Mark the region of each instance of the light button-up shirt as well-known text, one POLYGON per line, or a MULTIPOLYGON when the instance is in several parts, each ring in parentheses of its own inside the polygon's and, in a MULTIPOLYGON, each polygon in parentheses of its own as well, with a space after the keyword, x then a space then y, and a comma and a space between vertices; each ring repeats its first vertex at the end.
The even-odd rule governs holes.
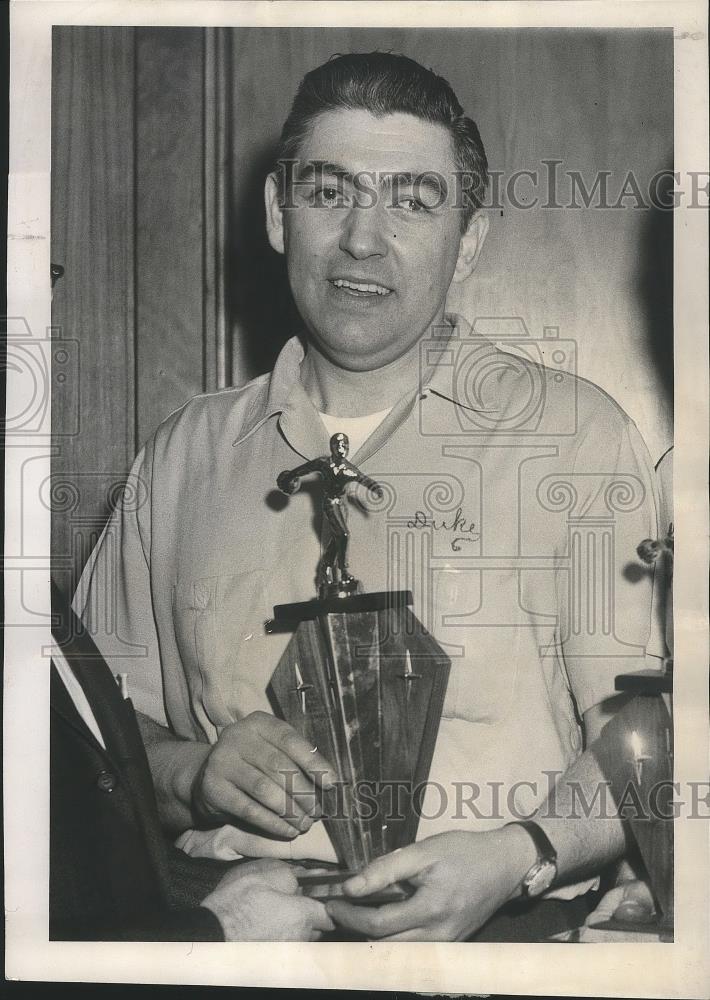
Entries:
MULTIPOLYGON (((418 837, 453 829, 484 830, 533 812, 582 749, 581 714, 613 693, 615 674, 643 667, 651 625, 651 575, 635 557, 638 541, 657 535, 653 467, 635 425, 608 395, 589 382, 508 355, 458 322, 450 341, 422 344, 421 380, 396 405, 351 459, 384 489, 379 501, 358 485, 350 489, 348 566, 368 591, 412 589, 417 616, 451 658, 451 672, 418 837)), ((303 348, 295 338, 284 346, 273 372, 242 387, 195 397, 168 418, 142 450, 132 469, 124 503, 113 515, 83 575, 74 603, 113 670, 128 673, 134 706, 185 739, 215 742, 222 728, 254 711, 271 711, 266 686, 290 636, 263 629, 275 605, 313 598, 322 547, 319 486, 309 479, 288 499, 275 488, 277 473, 328 452, 328 433, 299 380, 303 348)), ((233 828, 186 834, 182 844, 195 852, 334 856, 320 823, 291 845, 247 836, 233 828)))

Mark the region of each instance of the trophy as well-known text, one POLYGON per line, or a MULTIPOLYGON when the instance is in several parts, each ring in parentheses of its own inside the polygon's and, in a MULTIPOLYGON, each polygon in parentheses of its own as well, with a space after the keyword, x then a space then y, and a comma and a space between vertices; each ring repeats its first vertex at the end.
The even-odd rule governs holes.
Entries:
MULTIPOLYGON (((317 596, 308 601, 276 606, 266 629, 294 632, 271 678, 268 691, 274 710, 326 757, 338 776, 334 788, 321 791, 324 824, 338 858, 339 871, 299 877, 305 893, 321 898, 339 894, 339 884, 377 858, 415 841, 421 804, 435 746, 450 667, 449 658, 409 609, 413 602, 411 591, 366 592, 348 570, 346 492, 349 484, 360 483, 378 497, 383 490, 347 459, 349 444, 346 434, 338 433, 330 438, 330 454, 279 474, 276 485, 287 495, 298 491, 301 477, 315 472, 322 478, 323 516, 331 534, 317 569, 317 596)), ((380 897, 361 900, 370 903, 404 898, 410 893, 400 884, 380 897)))
POLYGON ((662 941, 673 941, 674 866, 673 837, 673 720, 668 708, 671 678, 668 674, 657 671, 640 671, 635 674, 618 675, 616 689, 636 696, 615 715, 592 748, 602 771, 609 784, 620 815, 627 825, 631 844, 635 843, 640 861, 655 904, 655 913, 644 913, 632 903, 628 914, 621 916, 621 910, 607 921, 595 924, 593 929, 656 936, 662 941))
MULTIPOLYGON (((627 693, 633 698, 607 725, 593 749, 602 770, 610 784, 616 803, 626 803, 628 815, 623 815, 637 848, 657 911, 638 921, 614 916, 608 921, 595 925, 595 929, 644 934, 654 933, 661 941, 673 941, 674 893, 673 767, 673 660, 669 656, 662 671, 647 669, 616 676, 615 689, 627 693)), ((656 580, 668 597, 666 631, 667 645, 672 650, 672 597, 673 529, 671 524, 666 537, 659 539, 646 539, 636 548, 640 558, 649 565, 658 564, 656 580)))

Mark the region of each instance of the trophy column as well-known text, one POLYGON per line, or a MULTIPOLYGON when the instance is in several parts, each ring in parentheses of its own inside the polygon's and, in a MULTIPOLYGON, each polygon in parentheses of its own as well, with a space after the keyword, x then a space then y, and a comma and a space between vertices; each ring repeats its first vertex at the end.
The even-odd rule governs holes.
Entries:
MULTIPOLYGON (((331 454, 279 475, 277 482, 282 492, 295 493, 302 475, 319 473, 324 483, 323 511, 332 535, 318 568, 319 594, 310 601, 276 606, 268 630, 290 630, 294 632, 271 678, 268 693, 276 712, 325 756, 339 777, 334 788, 321 793, 324 824, 342 867, 339 874, 301 878, 302 884, 337 883, 366 866, 371 860, 415 841, 418 826, 419 808, 434 751, 450 667, 449 658, 410 610, 414 598, 409 591, 365 593, 347 568, 347 527, 342 500, 348 483, 359 482, 376 492, 381 489, 347 460, 348 441, 343 433, 331 437, 331 454)), ((400 898, 407 893, 395 887, 386 898, 400 898)))

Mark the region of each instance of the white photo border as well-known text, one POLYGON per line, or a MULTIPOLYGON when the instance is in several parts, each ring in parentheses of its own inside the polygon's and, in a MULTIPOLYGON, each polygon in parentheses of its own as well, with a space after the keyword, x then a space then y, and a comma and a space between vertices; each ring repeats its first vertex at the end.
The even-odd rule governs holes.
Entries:
MULTIPOLYGON (((49 675, 41 651, 51 645, 49 585, 50 514, 41 504, 25 505, 19 493, 20 471, 27 461, 50 473, 49 410, 40 435, 8 439, 6 454, 6 620, 12 623, 5 635, 5 738, 6 977, 30 980, 328 988, 570 996, 707 997, 710 969, 708 824, 681 814, 675 825, 675 943, 569 945, 559 961, 549 945, 494 944, 292 944, 68 943, 48 941, 49 675), (31 616, 24 604, 43 611, 31 616)), ((53 24, 131 25, 402 26, 673 28, 675 56, 674 134, 676 171, 708 171, 707 96, 707 11, 698 0, 605 2, 376 2, 176 2, 169 0, 105 0, 89 3, 72 0, 14 0, 11 7, 11 79, 8 274, 8 317, 24 317, 38 337, 51 326, 49 274, 51 33, 53 24)), ((707 499, 708 410, 707 317, 708 234, 706 213, 681 205, 674 213, 675 448, 674 465, 675 543, 675 659, 676 777, 680 782, 708 780, 707 499)), ((17 402, 11 370, 8 374, 8 413, 17 402)))

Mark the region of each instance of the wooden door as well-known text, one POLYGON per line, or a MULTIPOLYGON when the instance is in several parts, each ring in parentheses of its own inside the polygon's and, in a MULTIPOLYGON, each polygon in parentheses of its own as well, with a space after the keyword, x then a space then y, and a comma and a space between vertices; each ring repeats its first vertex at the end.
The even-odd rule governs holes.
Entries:
POLYGON ((226 32, 214 29, 71 28, 55 28, 53 42, 52 164, 52 261, 65 269, 56 284, 53 301, 54 337, 66 340, 78 362, 75 392, 53 397, 54 457, 49 495, 54 513, 52 552, 57 582, 72 593, 79 573, 122 490, 126 472, 141 445, 164 417, 194 394, 232 383, 231 341, 226 335, 224 284, 228 118, 229 97, 224 78, 229 59, 226 32), (75 427, 69 409, 79 415, 75 427))

